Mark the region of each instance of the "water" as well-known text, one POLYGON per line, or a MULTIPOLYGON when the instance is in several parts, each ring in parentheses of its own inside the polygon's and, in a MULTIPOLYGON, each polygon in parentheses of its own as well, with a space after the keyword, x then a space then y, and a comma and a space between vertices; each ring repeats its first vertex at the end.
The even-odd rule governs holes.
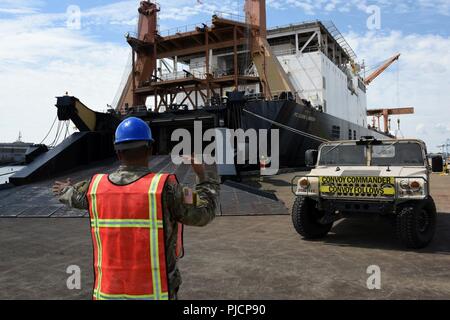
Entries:
POLYGON ((23 166, 8 166, 6 167, 0 167, 0 185, 5 184, 9 182, 9 177, 10 177, 15 173, 19 171, 25 167, 23 166))

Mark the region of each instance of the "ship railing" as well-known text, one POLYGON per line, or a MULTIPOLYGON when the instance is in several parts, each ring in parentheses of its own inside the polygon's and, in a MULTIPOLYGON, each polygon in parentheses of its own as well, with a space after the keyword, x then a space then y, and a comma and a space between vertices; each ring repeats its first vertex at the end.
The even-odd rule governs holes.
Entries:
POLYGON ((141 106, 137 106, 131 109, 132 111, 132 113, 140 113, 147 112, 148 110, 146 106, 144 105, 139 105, 141 106))
POLYGON ((332 21, 324 21, 326 22, 322 22, 322 23, 338 43, 344 50, 353 61, 357 61, 357 57, 355 53, 351 47, 340 32, 332 21))
MULTIPOLYGON (((193 63, 189 65, 191 71, 192 70, 206 73, 207 66, 206 63, 202 62, 196 62, 198 63, 193 63)), ((217 71, 224 71, 225 69, 218 66, 220 65, 216 64, 210 64, 209 67, 209 72, 211 73, 217 71)))
POLYGON ((220 18, 235 21, 245 23, 246 21, 246 20, 245 16, 242 16, 235 13, 230 12, 214 11, 214 16, 216 16, 220 18))
MULTIPOLYGON (((275 91, 271 91, 272 97, 271 101, 301 101, 303 98, 302 94, 299 92, 276 91, 275 91)), ((248 101, 258 101, 265 100, 264 94, 260 93, 250 93, 245 95, 248 101)))
POLYGON ((308 21, 304 21, 299 23, 294 23, 283 25, 272 27, 268 30, 270 34, 282 33, 286 31, 283 29, 289 29, 294 30, 298 29, 299 26, 309 24, 315 24, 320 23, 320 20, 312 20, 308 21))
POLYGON ((148 108, 144 105, 140 105, 138 106, 126 107, 121 109, 119 113, 123 116, 135 114, 139 114, 146 113, 148 112, 148 108))
POLYGON ((205 74, 198 71, 178 71, 176 72, 175 72, 163 74, 159 77, 160 81, 168 81, 175 80, 192 78, 199 79, 206 79, 206 75, 205 74))
POLYGON ((160 31, 159 30, 159 35, 162 37, 166 37, 175 35, 194 31, 198 28, 203 28, 205 25, 205 23, 193 23, 195 24, 191 24, 172 28, 160 31))
MULTIPOLYGON (((278 56, 293 55, 297 53, 297 50, 294 48, 290 48, 292 49, 285 49, 273 50, 274 55, 278 56)), ((304 49, 303 49, 302 53, 306 53, 317 52, 319 51, 319 46, 310 46, 304 49)))
POLYGON ((357 57, 354 51, 345 39, 334 23, 330 21, 310 20, 312 21, 306 21, 299 23, 285 25, 277 26, 269 29, 269 34, 275 34, 285 32, 285 29, 296 30, 302 25, 311 24, 317 24, 321 23, 333 37, 336 41, 343 49, 352 60, 356 61, 357 57))
POLYGON ((283 100, 298 101, 296 100, 301 98, 300 97, 299 92, 278 91, 273 91, 271 92, 272 96, 272 100, 276 101, 281 100, 285 101, 283 100))
MULTIPOLYGON (((211 64, 207 71, 206 64, 204 63, 196 63, 190 65, 190 70, 194 70, 190 72, 195 72, 206 75, 207 72, 216 78, 234 75, 234 67, 224 68, 221 67, 217 64, 211 64)), ((239 72, 238 76, 239 75, 246 76, 254 76, 255 74, 254 70, 250 69, 248 69, 244 72, 239 72)))
POLYGON ((294 48, 290 49, 285 49, 273 50, 274 55, 278 56, 291 55, 295 54, 296 53, 296 49, 294 48))

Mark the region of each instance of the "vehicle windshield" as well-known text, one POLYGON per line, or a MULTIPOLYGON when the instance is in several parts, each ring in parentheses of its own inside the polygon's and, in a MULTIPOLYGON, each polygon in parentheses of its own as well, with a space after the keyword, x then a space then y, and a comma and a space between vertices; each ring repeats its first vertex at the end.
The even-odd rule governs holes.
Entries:
POLYGON ((363 166, 367 165, 366 154, 366 146, 360 145, 343 144, 341 145, 327 145, 322 147, 320 156, 319 165, 330 166, 363 166))
POLYGON ((387 143, 379 145, 361 145, 349 144, 327 145, 323 146, 320 153, 319 165, 326 166, 365 166, 368 164, 367 153, 367 147, 371 152, 371 166, 422 166, 425 162, 421 145, 415 142, 397 142, 387 143))
POLYGON ((419 166, 424 165, 425 162, 421 146, 417 143, 397 143, 394 145, 385 145, 373 146, 372 153, 372 166, 419 166))

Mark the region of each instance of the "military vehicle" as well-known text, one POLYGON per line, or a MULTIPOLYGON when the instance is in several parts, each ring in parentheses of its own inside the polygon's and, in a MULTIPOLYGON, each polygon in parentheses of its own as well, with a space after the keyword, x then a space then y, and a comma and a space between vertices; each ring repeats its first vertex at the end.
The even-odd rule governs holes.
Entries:
POLYGON ((296 197, 292 213, 293 224, 297 232, 306 239, 316 239, 326 237, 335 222, 343 218, 376 214, 393 219, 398 239, 408 248, 424 248, 431 242, 435 233, 437 216, 435 203, 430 194, 430 173, 435 172, 442 172, 442 160, 436 159, 429 162, 425 143, 418 140, 377 140, 372 137, 364 137, 357 141, 330 142, 322 144, 318 150, 308 150, 305 156, 307 164, 313 169, 308 175, 296 178, 293 184, 296 197))

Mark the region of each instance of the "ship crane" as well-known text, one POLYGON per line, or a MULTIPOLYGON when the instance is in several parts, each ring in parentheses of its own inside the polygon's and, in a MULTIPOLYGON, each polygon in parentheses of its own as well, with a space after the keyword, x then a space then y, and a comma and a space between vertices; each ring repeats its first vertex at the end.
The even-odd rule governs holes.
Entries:
POLYGON ((384 64, 375 70, 372 74, 365 78, 364 82, 366 86, 370 85, 373 81, 385 71, 395 62, 400 59, 401 54, 396 54, 396 55, 387 60, 384 64))
POLYGON ((383 117, 384 123, 384 133, 389 134, 390 129, 389 127, 390 121, 389 117, 393 115, 401 115, 414 114, 415 112, 414 108, 412 107, 405 107, 403 108, 385 108, 368 110, 366 115, 374 117, 373 118, 373 127, 379 129, 377 130, 381 130, 380 119, 382 117, 383 117), (378 126, 375 125, 376 117, 378 120, 378 126))
POLYGON ((448 157, 450 153, 449 154, 450 143, 450 139, 447 139, 446 143, 442 145, 436 147, 442 149, 442 154, 446 157, 448 157))

